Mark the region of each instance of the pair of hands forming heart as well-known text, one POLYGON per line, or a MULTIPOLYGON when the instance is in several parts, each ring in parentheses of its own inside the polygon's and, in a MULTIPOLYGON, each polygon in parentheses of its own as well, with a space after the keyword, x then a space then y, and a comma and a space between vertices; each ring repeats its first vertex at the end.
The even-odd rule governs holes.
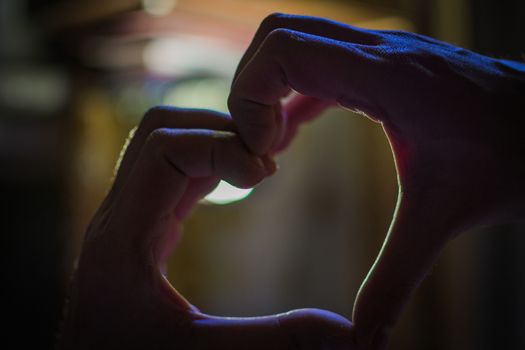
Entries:
POLYGON ((481 225, 523 219, 525 215, 525 190, 522 182, 525 177, 525 139, 522 134, 525 120, 518 112, 525 90, 525 66, 519 63, 489 58, 422 36, 401 32, 365 30, 317 18, 276 14, 268 17, 261 25, 240 64, 233 83, 229 104, 233 119, 210 111, 156 108, 147 114, 127 148, 113 186, 89 227, 74 281, 61 344, 65 349, 98 349, 121 348, 146 349, 321 349, 325 348, 380 349, 385 347, 388 334, 411 295, 449 240, 466 229, 481 225), (382 124, 394 152, 400 188, 395 215, 383 247, 356 299, 352 323, 334 314, 319 310, 300 310, 280 315, 247 319, 213 317, 201 313, 178 295, 161 273, 166 259, 179 237, 180 223, 195 203, 214 187, 220 177, 240 187, 251 187, 276 171, 269 155, 285 148, 300 124, 314 116, 327 105, 334 104, 360 111, 382 124), (280 102, 292 89, 303 95, 283 108, 280 102))

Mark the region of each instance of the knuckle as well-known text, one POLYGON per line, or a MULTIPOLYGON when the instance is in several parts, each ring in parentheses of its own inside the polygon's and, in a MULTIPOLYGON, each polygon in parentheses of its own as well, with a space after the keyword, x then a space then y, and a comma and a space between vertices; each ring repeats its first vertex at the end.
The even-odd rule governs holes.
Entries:
POLYGON ((163 156, 165 151, 166 144, 168 136, 168 129, 158 128, 150 132, 147 137, 146 142, 147 148, 149 152, 156 156, 163 156))
POLYGON ((269 32, 267 36, 266 41, 272 43, 272 44, 279 43, 284 42, 282 41, 287 41, 293 38, 292 32, 293 31, 286 28, 275 28, 269 32))
POLYGON ((291 30, 284 28, 278 28, 271 31, 267 36, 264 43, 265 49, 267 53, 271 53, 275 54, 284 52, 285 50, 289 50, 291 45, 295 43, 301 41, 297 33, 291 30))
POLYGON ((409 47, 416 46, 422 43, 427 42, 424 37, 418 34, 411 32, 403 30, 384 30, 379 32, 383 33, 382 34, 385 42, 392 44, 399 47, 409 47))
POLYGON ((140 124, 139 129, 145 130, 148 133, 150 133, 161 125, 164 118, 165 107, 161 106, 154 106, 149 109, 144 115, 142 119, 140 124))
POLYGON ((288 15, 278 12, 274 12, 264 18, 260 26, 260 31, 265 35, 272 31, 272 30, 277 28, 283 25, 287 18, 291 17, 292 16, 288 15))
POLYGON ((139 125, 138 131, 139 131, 147 135, 157 129, 165 127, 168 123, 173 126, 174 120, 180 120, 180 117, 189 110, 172 106, 163 106, 161 105, 152 107, 145 113, 139 125))

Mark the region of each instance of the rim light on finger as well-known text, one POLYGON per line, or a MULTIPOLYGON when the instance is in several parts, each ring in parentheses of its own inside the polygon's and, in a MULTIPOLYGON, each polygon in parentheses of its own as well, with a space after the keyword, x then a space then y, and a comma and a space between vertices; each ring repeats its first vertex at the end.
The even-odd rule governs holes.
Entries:
POLYGON ((204 203, 223 205, 228 204, 239 201, 249 196, 253 189, 243 189, 235 187, 224 181, 220 181, 216 188, 211 192, 204 198, 204 203))

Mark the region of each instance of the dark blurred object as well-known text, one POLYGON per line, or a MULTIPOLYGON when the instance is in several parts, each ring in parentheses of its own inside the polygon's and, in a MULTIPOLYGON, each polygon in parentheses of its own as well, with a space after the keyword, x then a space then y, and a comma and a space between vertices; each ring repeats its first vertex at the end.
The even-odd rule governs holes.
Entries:
MULTIPOLYGON (((1 255, 3 318, 2 346, 6 348, 25 348, 31 346, 41 349, 52 349, 64 297, 62 281, 63 233, 63 219, 65 208, 64 163, 68 141, 65 126, 70 81, 67 71, 47 48, 29 14, 33 9, 28 2, 16 0, 3 0, 0 5, 0 191, 2 198, 0 209, 2 221, 1 255)), ((39 1, 42 6, 50 2, 39 1)))
MULTIPOLYGON (((473 339, 473 349, 525 349, 525 322, 523 316, 525 312, 525 224, 511 224, 484 230, 476 243, 476 263, 478 267, 472 281, 478 289, 472 291, 473 308, 475 315, 477 334, 473 339)), ((523 61, 525 57, 525 2, 521 0, 511 0, 500 2, 488 0, 471 0, 473 33, 473 50, 492 56, 523 61)), ((523 110, 512 112, 523 114, 523 110)), ((499 122, 495 115, 495 123, 499 122)))
POLYGON ((486 55, 523 61, 525 53, 525 1, 519 0, 509 0, 500 2, 488 0, 471 0, 473 32, 473 49, 486 55))

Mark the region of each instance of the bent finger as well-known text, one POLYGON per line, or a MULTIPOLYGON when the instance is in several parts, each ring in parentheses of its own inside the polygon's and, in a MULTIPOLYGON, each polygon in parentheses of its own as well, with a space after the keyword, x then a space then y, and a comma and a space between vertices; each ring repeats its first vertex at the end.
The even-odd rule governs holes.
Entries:
POLYGON ((235 127, 229 115, 209 110, 199 109, 186 109, 167 106, 158 106, 152 108, 145 114, 137 128, 132 131, 128 140, 121 154, 121 157, 117 165, 115 180, 109 198, 119 192, 131 172, 136 161, 149 135, 155 130, 161 128, 186 129, 205 129, 214 130, 235 131, 235 127))
POLYGON ((273 13, 268 16, 262 21, 251 42, 240 61, 236 70, 233 82, 252 58, 266 38, 271 32, 277 29, 287 29, 314 35, 340 41, 344 41, 361 44, 372 45, 378 42, 377 35, 372 31, 360 28, 323 18, 309 16, 295 15, 279 13, 273 13))
MULTIPOLYGON (((158 252, 158 245, 164 243, 163 239, 173 221, 179 219, 174 215, 176 208, 185 192, 190 179, 201 177, 214 177, 223 179, 239 187, 251 187, 263 179, 268 173, 261 159, 248 152, 237 135, 231 132, 196 129, 164 129, 156 129, 151 133, 142 149, 130 176, 114 205, 113 214, 114 225, 123 229, 112 233, 117 241, 136 252, 146 248, 146 255, 150 252, 158 252)), ((158 264, 159 255, 151 257, 155 260, 149 263, 158 264)))
POLYGON ((374 63, 380 59, 379 54, 373 48, 347 43, 286 29, 276 29, 269 34, 251 60, 244 68, 234 83, 229 97, 228 104, 232 117, 235 121, 241 136, 252 152, 261 155, 268 152, 278 137, 274 106, 293 89, 303 95, 314 97, 332 104, 340 103, 345 106, 359 109, 368 113, 376 114, 372 108, 375 104, 370 100, 369 85, 378 74, 374 63))

